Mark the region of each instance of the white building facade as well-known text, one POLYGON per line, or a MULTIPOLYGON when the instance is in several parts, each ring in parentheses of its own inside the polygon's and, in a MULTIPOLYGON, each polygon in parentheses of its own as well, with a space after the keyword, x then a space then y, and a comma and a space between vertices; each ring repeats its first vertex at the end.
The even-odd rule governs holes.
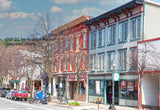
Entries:
POLYGON ((137 0, 133 0, 117 8, 107 12, 84 23, 89 26, 90 30, 89 35, 89 58, 90 60, 88 78, 88 102, 96 102, 97 97, 96 90, 96 81, 100 81, 100 97, 102 97, 102 103, 110 103, 111 101, 110 96, 112 96, 112 67, 112 61, 116 61, 116 66, 115 71, 120 73, 120 81, 116 81, 114 86, 115 88, 115 104, 119 105, 128 106, 132 106, 134 107, 138 105, 138 85, 137 62, 137 42, 153 38, 160 37, 160 31, 158 31, 158 27, 160 23, 158 19, 160 19, 160 4, 155 2, 149 1, 137 0))

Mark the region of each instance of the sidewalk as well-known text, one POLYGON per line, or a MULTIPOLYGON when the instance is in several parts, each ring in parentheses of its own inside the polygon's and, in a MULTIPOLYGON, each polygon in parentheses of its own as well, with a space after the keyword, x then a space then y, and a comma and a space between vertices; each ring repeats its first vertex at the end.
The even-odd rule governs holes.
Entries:
MULTIPOLYGON (((74 110, 98 110, 98 104, 92 103, 88 103, 80 101, 77 102, 80 103, 80 106, 72 106, 61 104, 56 103, 59 101, 55 98, 52 98, 52 102, 48 103, 55 106, 61 106, 69 108, 72 108, 74 110)), ((130 107, 116 106, 115 105, 116 109, 117 110, 137 110, 137 108, 130 107)), ((111 105, 107 104, 99 104, 99 110, 109 110, 109 106, 111 105)), ((69 104, 71 102, 74 102, 74 100, 69 100, 69 104)))

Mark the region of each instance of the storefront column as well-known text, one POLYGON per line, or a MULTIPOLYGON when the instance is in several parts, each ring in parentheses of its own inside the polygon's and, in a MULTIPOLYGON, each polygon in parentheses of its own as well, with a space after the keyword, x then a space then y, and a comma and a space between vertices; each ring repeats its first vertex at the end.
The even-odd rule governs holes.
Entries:
POLYGON ((53 77, 53 96, 56 97, 57 96, 56 83, 56 79, 57 78, 53 77))
POLYGON ((86 78, 86 101, 88 104, 88 96, 89 88, 88 83, 89 79, 88 81, 88 75, 86 78))

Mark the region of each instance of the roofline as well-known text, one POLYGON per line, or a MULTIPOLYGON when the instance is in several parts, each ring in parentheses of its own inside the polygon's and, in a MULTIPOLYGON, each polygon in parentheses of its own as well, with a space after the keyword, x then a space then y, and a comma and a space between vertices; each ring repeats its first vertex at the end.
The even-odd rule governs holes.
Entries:
POLYGON ((153 5, 160 6, 160 3, 158 2, 153 1, 149 0, 145 0, 145 3, 148 3, 153 5))
POLYGON ((102 18, 112 14, 122 9, 126 8, 131 5, 135 4, 139 4, 140 5, 144 4, 144 0, 133 0, 129 2, 114 9, 103 14, 92 19, 83 23, 86 25, 89 25, 91 22, 96 21, 97 21, 102 18))
POLYGON ((55 35, 59 28, 61 31, 67 29, 65 28, 69 28, 73 26, 74 26, 82 22, 85 22, 87 19, 87 22, 90 18, 90 16, 89 16, 84 15, 80 17, 67 23, 63 25, 58 28, 57 28, 52 31, 53 35, 54 33, 55 35), (76 24, 76 23, 77 23, 77 24, 76 24))

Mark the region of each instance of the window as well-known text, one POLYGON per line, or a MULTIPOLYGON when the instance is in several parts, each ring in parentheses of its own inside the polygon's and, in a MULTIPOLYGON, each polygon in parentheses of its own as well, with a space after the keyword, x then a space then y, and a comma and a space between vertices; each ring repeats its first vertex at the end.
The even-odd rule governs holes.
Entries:
POLYGON ((47 56, 47 46, 45 46, 45 56, 47 56))
POLYGON ((83 38, 83 47, 86 48, 87 48, 87 33, 84 33, 83 38))
POLYGON ((130 48, 131 56, 130 54, 131 59, 130 57, 131 63, 131 69, 132 69, 136 70, 137 68, 137 51, 136 47, 132 47, 134 48, 130 48))
POLYGON ((99 32, 99 42, 98 46, 101 47, 105 46, 105 29, 100 29, 99 32))
POLYGON ((65 70, 68 70, 68 59, 66 57, 65 62, 65 70))
POLYGON ((58 54, 58 43, 56 43, 56 54, 58 54))
POLYGON ((50 53, 53 54, 52 52, 53 48, 53 44, 50 44, 50 53))
POLYGON ((79 42, 79 35, 76 39, 76 51, 79 51, 79 45, 80 47, 79 42))
POLYGON ((98 54, 98 71, 104 71, 104 53, 102 54, 98 54))
MULTIPOLYGON (((97 95, 96 92, 96 80, 89 80, 89 95, 97 95)), ((104 81, 100 81, 100 94, 98 95, 103 96, 104 92, 104 81)))
POLYGON ((87 59, 85 54, 83 57, 83 67, 86 68, 88 66, 86 65, 87 63, 86 64, 87 59))
POLYGON ((63 53, 63 41, 60 45, 60 53, 63 53))
POLYGON ((56 59, 55 64, 55 72, 57 72, 58 68, 57 70, 58 66, 57 63, 58 63, 56 59))
POLYGON ((138 95, 138 81, 121 81, 121 92, 120 96, 121 98, 132 99, 137 99, 138 95))
POLYGON ((91 37, 90 44, 91 44, 90 47, 91 45, 90 49, 95 49, 96 47, 96 31, 92 32, 91 33, 91 37))
POLYGON ((63 69, 63 60, 61 58, 60 63, 60 70, 62 73, 63 69))
POLYGON ((108 71, 111 71, 111 64, 114 59, 115 61, 115 51, 111 51, 113 52, 108 52, 108 69, 107 67, 108 71))
POLYGON ((90 58, 90 65, 91 71, 95 71, 95 67, 96 61, 95 63, 96 59, 96 55, 91 55, 90 58))
POLYGON ((134 39, 140 38, 141 34, 141 17, 139 17, 131 19, 131 40, 136 40, 134 39))
POLYGON ((106 44, 110 45, 114 45, 115 44, 116 34, 116 26, 114 25, 109 27, 108 28, 108 40, 107 38, 108 42, 107 40, 108 43, 106 44))
MULTIPOLYGON (((81 94, 85 94, 85 92, 84 81, 80 81, 79 84, 79 89, 78 93, 81 94)), ((75 82, 74 85, 74 92, 76 95, 77 82, 75 82)))
POLYGON ((66 43, 65 50, 68 51, 68 40, 66 40, 66 43))
POLYGON ((71 51, 73 51, 73 47, 74 39, 71 39, 71 51))
POLYGON ((122 42, 126 42, 127 41, 128 31, 128 22, 126 21, 119 24, 119 37, 118 42, 121 43, 122 42))
POLYGON ((126 70, 127 66, 126 68, 127 64, 127 52, 125 48, 124 50, 120 50, 118 51, 119 55, 119 60, 118 69, 121 70, 126 70))
POLYGON ((72 69, 72 60, 70 58, 70 72, 72 69))

